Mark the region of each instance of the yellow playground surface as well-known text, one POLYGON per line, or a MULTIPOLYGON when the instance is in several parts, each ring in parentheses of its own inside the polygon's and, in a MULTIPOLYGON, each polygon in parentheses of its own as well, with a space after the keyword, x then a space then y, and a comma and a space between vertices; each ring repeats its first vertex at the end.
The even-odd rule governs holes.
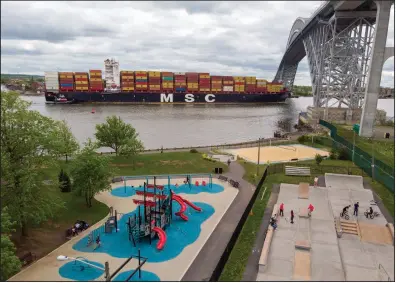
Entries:
MULTIPOLYGON (((259 164, 266 164, 267 162, 274 163, 307 160, 313 160, 317 153, 324 157, 329 157, 329 152, 315 148, 303 145, 298 144, 294 144, 290 145, 266 146, 260 147, 260 153, 259 164)), ((249 148, 243 148, 226 150, 226 152, 236 155, 250 162, 257 163, 258 159, 258 147, 251 147, 249 148)))

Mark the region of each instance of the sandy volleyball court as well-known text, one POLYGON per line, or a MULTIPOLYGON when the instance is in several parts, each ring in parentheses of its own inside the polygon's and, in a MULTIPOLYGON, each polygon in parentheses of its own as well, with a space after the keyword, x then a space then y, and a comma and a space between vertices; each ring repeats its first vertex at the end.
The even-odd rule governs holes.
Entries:
MULTIPOLYGON (((230 184, 214 178, 212 184, 218 184, 224 187, 224 191, 217 193, 213 193, 201 192, 197 194, 188 194, 180 193, 179 195, 192 202, 202 202, 211 205, 215 210, 214 214, 201 225, 201 232, 197 240, 193 243, 185 247, 181 253, 173 259, 162 262, 148 262, 143 266, 142 270, 154 273, 159 277, 161 281, 180 281, 208 239, 238 193, 238 190, 230 186, 230 184)), ((59 268, 68 262, 57 261, 57 256, 64 255, 71 257, 75 257, 82 256, 91 261, 99 262, 103 264, 108 260, 110 267, 110 275, 127 259, 113 257, 106 253, 80 252, 73 249, 73 245, 79 241, 93 230, 101 226, 106 221, 107 217, 91 227, 87 230, 72 239, 49 254, 26 268, 16 275, 9 279, 9 281, 72 281, 59 275, 59 268)), ((109 191, 97 195, 96 199, 112 207, 120 213, 127 213, 132 211, 137 207, 131 200, 137 196, 129 197, 116 197, 109 191)), ((119 273, 126 271, 135 269, 138 265, 138 260, 132 259, 119 273)), ((138 187, 143 184, 144 180, 131 180, 127 181, 127 185, 138 187)), ((173 179, 170 184, 183 184, 183 179, 173 179)), ((124 186, 123 182, 111 184, 113 189, 124 186)), ((168 180, 160 179, 155 184, 168 184, 168 180)), ((96 281, 102 281, 104 277, 101 275, 96 281)), ((126 232, 125 241, 128 241, 128 236, 126 232)), ((200 182, 206 178, 197 178, 200 182)), ((193 178, 193 185, 196 180, 193 178)), ((155 244, 152 249, 156 249, 155 244)), ((149 181, 150 185, 154 182, 149 181)))
MULTIPOLYGON (((260 148, 260 153, 259 164, 266 164, 267 162, 274 163, 287 162, 299 160, 313 160, 317 154, 328 157, 329 153, 326 151, 302 145, 298 144, 292 145, 266 146, 260 148)), ((244 148, 227 150, 224 151, 236 155, 250 162, 257 163, 258 161, 258 147, 252 147, 248 148, 244 148)))

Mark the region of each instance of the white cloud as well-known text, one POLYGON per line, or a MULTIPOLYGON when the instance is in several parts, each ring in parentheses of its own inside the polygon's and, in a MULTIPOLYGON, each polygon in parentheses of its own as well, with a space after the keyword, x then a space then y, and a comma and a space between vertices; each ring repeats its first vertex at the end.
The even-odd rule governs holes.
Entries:
MULTIPOLYGON (((3 73, 16 73, 43 74, 44 71, 84 71, 103 67, 103 61, 109 57, 115 57, 120 61, 121 69, 134 70, 140 69, 176 71, 209 71, 213 74, 238 75, 255 75, 262 78, 273 79, 284 52, 291 27, 297 17, 310 17, 322 2, 251 2, 247 1, 237 2, 74 2, 21 2, 1 1, 1 48, 2 54, 1 67, 3 73)), ((294 84, 310 85, 307 61, 305 57, 300 63, 294 84)), ((382 84, 394 84, 394 60, 385 63, 382 84)), ((391 13, 388 41, 388 47, 394 43, 394 14, 391 13)))

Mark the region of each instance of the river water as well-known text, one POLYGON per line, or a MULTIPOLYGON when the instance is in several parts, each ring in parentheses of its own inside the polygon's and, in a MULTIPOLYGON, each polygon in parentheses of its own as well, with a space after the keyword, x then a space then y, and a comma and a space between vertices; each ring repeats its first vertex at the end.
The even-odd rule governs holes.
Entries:
MULTIPOLYGON (((151 149, 175 147, 210 145, 248 141, 262 137, 266 138, 273 137, 273 133, 278 130, 290 131, 297 122, 298 116, 301 111, 306 111, 306 107, 313 104, 312 97, 302 97, 288 100, 285 104, 253 105, 192 105, 97 105, 79 104, 59 105, 45 104, 45 97, 25 96, 23 98, 32 102, 31 109, 39 111, 43 115, 51 117, 57 120, 66 120, 77 140, 82 144, 89 137, 94 138, 96 124, 104 122, 106 117, 110 115, 116 115, 126 122, 130 123, 137 131, 146 149, 151 149), (95 107, 95 114, 90 113, 95 107)), ((386 111, 388 117, 394 117, 394 100, 388 99, 383 99, 378 101, 378 108, 386 111)))

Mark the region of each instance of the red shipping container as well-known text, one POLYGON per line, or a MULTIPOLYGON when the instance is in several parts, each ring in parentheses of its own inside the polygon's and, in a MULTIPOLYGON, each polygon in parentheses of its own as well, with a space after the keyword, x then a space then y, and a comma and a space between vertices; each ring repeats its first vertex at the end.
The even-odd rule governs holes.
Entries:
POLYGON ((147 85, 147 82, 136 82, 136 85, 147 85))
POLYGON ((210 75, 210 73, 199 73, 199 75, 210 75))
POLYGON ((235 85, 244 85, 244 82, 235 82, 235 85))
POLYGON ((210 82, 210 79, 209 78, 201 79, 200 77, 200 82, 210 82))
POLYGON ((75 81, 88 81, 88 78, 75 78, 75 81))
POLYGON ((103 71, 99 70, 89 70, 90 74, 91 72, 96 73, 100 73, 103 71))

